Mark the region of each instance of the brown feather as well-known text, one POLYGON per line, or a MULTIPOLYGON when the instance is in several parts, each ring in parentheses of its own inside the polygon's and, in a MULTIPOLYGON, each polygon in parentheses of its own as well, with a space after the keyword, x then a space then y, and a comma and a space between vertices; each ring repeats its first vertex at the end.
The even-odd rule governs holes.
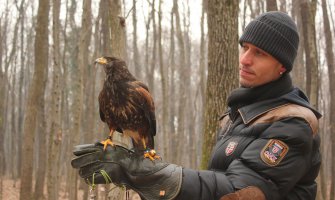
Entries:
POLYGON ((128 70, 126 64, 123 60, 113 57, 103 57, 96 60, 97 63, 102 65, 106 73, 106 78, 99 96, 99 105, 100 117, 103 122, 107 123, 110 129, 121 130, 119 131, 127 132, 134 142, 134 148, 143 150, 142 139, 143 137, 147 147, 153 149, 154 147, 154 137, 156 134, 156 129, 155 108, 152 96, 149 92, 148 87, 143 83, 137 80, 128 70))

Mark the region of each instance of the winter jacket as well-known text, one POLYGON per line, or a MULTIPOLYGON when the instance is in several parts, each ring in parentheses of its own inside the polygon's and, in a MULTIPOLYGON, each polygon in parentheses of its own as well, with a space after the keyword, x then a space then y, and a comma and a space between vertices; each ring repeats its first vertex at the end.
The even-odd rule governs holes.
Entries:
POLYGON ((267 199, 271 200, 282 199, 292 200, 296 199, 313 200, 316 195, 316 185, 315 180, 318 174, 321 158, 319 151, 320 140, 317 131, 318 120, 321 116, 317 111, 311 108, 305 95, 299 89, 291 87, 291 80, 288 76, 260 88, 248 89, 243 88, 234 92, 228 100, 229 110, 220 118, 220 128, 217 135, 217 142, 213 150, 211 159, 207 170, 200 171, 188 169, 183 169, 183 180, 180 194, 177 199, 207 200, 226 199, 249 199, 239 197, 239 195, 253 199, 250 195, 257 193, 262 196, 256 199, 267 199), (250 188, 254 188, 260 192, 254 190, 250 193, 238 193, 250 188))

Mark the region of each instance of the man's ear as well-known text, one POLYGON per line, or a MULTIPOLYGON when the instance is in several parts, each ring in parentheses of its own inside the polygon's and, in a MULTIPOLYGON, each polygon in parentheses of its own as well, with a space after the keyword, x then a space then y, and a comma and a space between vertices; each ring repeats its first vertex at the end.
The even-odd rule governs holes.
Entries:
POLYGON ((288 70, 282 65, 279 71, 282 75, 284 73, 288 70))

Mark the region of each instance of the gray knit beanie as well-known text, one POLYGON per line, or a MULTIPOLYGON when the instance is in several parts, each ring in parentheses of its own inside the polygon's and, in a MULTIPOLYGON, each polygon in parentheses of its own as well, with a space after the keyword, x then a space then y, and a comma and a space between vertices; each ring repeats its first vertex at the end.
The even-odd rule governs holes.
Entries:
POLYGON ((293 63, 296 57, 299 43, 299 36, 297 30, 296 24, 290 16, 285 13, 277 11, 271 11, 260 15, 248 24, 239 40, 239 43, 247 42, 252 44, 265 51, 271 55, 279 61, 286 68, 288 72, 292 70, 293 63))

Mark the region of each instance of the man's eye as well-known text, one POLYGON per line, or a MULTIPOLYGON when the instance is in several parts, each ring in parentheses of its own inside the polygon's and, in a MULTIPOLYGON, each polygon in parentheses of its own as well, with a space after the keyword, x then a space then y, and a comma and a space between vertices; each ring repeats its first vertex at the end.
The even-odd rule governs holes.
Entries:
POLYGON ((261 56, 265 55, 262 51, 258 50, 257 51, 256 49, 255 54, 261 56))
POLYGON ((244 45, 242 45, 241 48, 242 51, 244 52, 248 50, 248 46, 244 45))

